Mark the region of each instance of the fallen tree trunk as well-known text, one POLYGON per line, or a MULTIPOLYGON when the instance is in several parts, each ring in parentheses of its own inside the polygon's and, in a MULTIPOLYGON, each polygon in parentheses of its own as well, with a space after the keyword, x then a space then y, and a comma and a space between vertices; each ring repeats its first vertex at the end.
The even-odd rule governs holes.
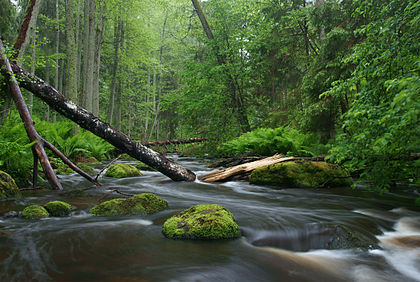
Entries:
MULTIPOLYGON (((101 120, 86 110, 78 106, 74 103, 66 98, 50 85, 37 77, 32 75, 12 62, 11 65, 12 69, 18 79, 21 86, 31 92, 58 112, 76 123, 85 129, 105 140, 122 151, 154 168, 175 181, 193 181, 197 178, 193 172, 172 161, 160 154, 133 140, 101 120)), ((2 68, 4 74, 5 72, 2 68)))
POLYGON ((259 167, 270 165, 283 162, 297 160, 302 158, 290 157, 285 157, 280 154, 260 160, 255 161, 239 165, 221 170, 213 171, 208 174, 201 177, 201 180, 205 182, 212 182, 225 181, 230 178, 237 175, 247 173, 259 167))
POLYGON ((161 146, 166 145, 183 144, 196 143, 203 142, 211 140, 212 139, 207 138, 203 138, 197 137, 196 138, 178 139, 169 140, 163 141, 154 141, 143 143, 146 146, 161 146))

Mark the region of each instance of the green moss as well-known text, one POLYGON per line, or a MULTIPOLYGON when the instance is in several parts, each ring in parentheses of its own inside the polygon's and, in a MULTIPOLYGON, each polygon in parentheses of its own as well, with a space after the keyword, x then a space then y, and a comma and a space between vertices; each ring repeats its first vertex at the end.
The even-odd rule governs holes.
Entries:
POLYGON ((201 240, 218 239, 228 239, 240 237, 240 230, 234 219, 233 215, 225 208, 216 204, 206 204, 204 205, 197 205, 174 215, 165 222, 162 229, 162 233, 168 238, 175 239, 197 239, 201 240))
POLYGON ((33 205, 26 207, 22 212, 22 217, 28 219, 37 219, 42 218, 49 217, 49 214, 47 210, 43 207, 39 205, 33 205))
POLYGON ((157 212, 165 209, 169 206, 168 205, 167 201, 152 193, 143 193, 130 198, 134 201, 138 201, 144 208, 145 213, 148 214, 156 213, 157 212))
POLYGON ((6 172, 0 171, 0 199, 4 199, 12 197, 21 197, 21 194, 13 178, 8 174, 6 172))
POLYGON ((415 200, 415 205, 420 206, 420 197, 417 197, 415 200))
POLYGON ((94 169, 87 164, 85 163, 77 163, 77 165, 80 169, 89 174, 93 174, 95 172, 94 169))
POLYGON ((69 215, 72 208, 73 207, 69 204, 61 201, 52 201, 43 206, 45 207, 46 211, 47 210, 50 216, 60 217, 61 216, 67 216, 69 215))
POLYGON ((150 214, 155 213, 164 209, 168 206, 168 202, 151 193, 144 193, 132 197, 128 199, 119 198, 104 202, 95 207, 91 209, 90 213, 95 215, 102 216, 127 216, 143 214, 150 214))
POLYGON ((136 166, 137 169, 141 171, 157 171, 157 170, 143 163, 138 163, 136 166))
POLYGON ((56 174, 65 175, 73 174, 75 172, 65 164, 63 163, 57 163, 57 165, 56 174))
POLYGON ((117 198, 112 200, 106 201, 94 207, 90 210, 90 213, 95 215, 106 216, 122 215, 124 214, 122 209, 120 203, 126 200, 127 199, 121 198, 117 198))
POLYGON ((107 170, 105 174, 105 176, 117 178, 140 176, 142 175, 138 169, 131 165, 122 163, 118 163, 118 164, 111 165, 107 170))
POLYGON ((265 184, 276 185, 284 187, 346 187, 351 186, 353 182, 348 171, 336 165, 329 164, 325 162, 320 162, 301 161, 297 162, 286 162, 258 168, 253 171, 249 178, 251 184, 265 184))

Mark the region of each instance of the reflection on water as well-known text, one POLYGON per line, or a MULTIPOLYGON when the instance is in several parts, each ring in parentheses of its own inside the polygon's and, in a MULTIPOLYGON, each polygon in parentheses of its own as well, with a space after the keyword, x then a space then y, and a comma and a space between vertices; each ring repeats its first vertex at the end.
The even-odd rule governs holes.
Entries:
MULTIPOLYGON (((272 281, 420 281, 420 211, 413 206, 414 193, 407 191, 379 197, 371 192, 337 189, 333 190, 289 189, 277 190, 241 182, 230 182, 222 184, 209 184, 198 181, 191 183, 172 182, 157 172, 144 172, 144 176, 125 179, 102 178, 103 187, 97 189, 78 175, 60 177, 65 189, 88 189, 88 196, 64 199, 79 209, 68 218, 52 218, 36 221, 4 216, 0 217, 0 281, 24 281, 28 280, 49 281, 272 281), (243 233, 241 239, 226 241, 181 241, 165 239, 161 232, 161 225, 171 215, 190 206, 204 203, 216 203, 226 206, 234 215, 243 233), (157 214, 139 217, 95 217, 88 214, 89 209, 104 197, 122 197, 109 191, 114 189, 131 194, 147 192, 156 193, 169 202, 169 208, 157 214)), ((23 199, 17 206, 33 204, 43 204, 52 199, 59 199, 62 194, 54 192, 42 196, 23 199)), ((193 159, 183 159, 175 156, 177 160, 200 175, 210 170, 193 159)), ((9 202, 0 202, 0 211, 13 205, 9 202)))

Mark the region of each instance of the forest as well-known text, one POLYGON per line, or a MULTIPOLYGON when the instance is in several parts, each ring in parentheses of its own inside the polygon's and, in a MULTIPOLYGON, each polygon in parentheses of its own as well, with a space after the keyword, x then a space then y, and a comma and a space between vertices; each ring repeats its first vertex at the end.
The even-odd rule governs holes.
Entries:
MULTIPOLYGON (((26 39, 16 58, 19 65, 50 84, 67 98, 139 142, 197 137, 210 138, 212 142, 189 148, 192 154, 231 155, 251 152, 263 155, 278 153, 294 155, 328 155, 331 161, 360 172, 362 179, 382 191, 397 183, 418 183, 420 164, 411 154, 420 152, 419 113, 420 109, 419 52, 419 1, 390 0, 377 2, 358 0, 336 0, 228 1, 202 1, 200 11, 208 25, 202 25, 193 1, 180 0, 174 1, 95 0, 85 1, 1 1, 0 32, 8 54, 13 54, 13 45, 29 5, 35 4, 26 39)), ((98 139, 85 136, 80 139, 84 146, 77 145, 77 136, 87 134, 70 125, 66 120, 30 92, 23 91, 29 111, 58 147, 74 158, 78 151, 97 157, 110 149, 98 139)), ((32 163, 25 155, 30 155, 29 142, 20 127, 18 117, 3 80, 0 94, 1 116, 0 168, 13 173, 19 171, 17 177, 27 174, 32 163)))
POLYGON ((410 281, 419 281, 420 231, 420 0, 414 0, 190 0, 0 0, 0 281, 410 281))

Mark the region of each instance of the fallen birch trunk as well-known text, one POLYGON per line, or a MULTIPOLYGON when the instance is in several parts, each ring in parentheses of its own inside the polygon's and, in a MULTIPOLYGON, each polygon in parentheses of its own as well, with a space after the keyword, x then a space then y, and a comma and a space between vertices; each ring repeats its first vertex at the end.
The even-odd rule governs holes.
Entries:
POLYGON ((221 170, 213 171, 208 174, 201 177, 201 180, 205 182, 212 182, 225 181, 230 178, 237 175, 246 173, 250 172, 259 167, 266 166, 278 163, 296 160, 301 159, 294 157, 285 157, 280 154, 260 160, 255 161, 239 165, 221 170))
MULTIPOLYGON (((174 162, 162 155, 133 140, 119 131, 113 128, 108 124, 104 122, 94 115, 66 98, 50 85, 37 77, 32 75, 12 62, 11 65, 12 69, 19 82, 20 86, 26 89, 42 100, 58 112, 76 123, 85 129, 105 140, 122 151, 154 168, 175 181, 194 181, 197 177, 193 172, 174 162)), ((8 72, 2 69, 3 75, 8 72)))

